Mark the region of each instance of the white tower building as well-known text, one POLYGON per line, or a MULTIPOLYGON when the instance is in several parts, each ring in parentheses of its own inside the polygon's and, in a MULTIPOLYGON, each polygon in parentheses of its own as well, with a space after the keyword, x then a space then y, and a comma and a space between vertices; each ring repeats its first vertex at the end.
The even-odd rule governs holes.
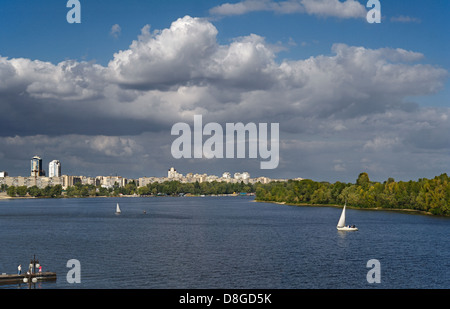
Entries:
POLYGON ((54 160, 49 163, 49 177, 60 177, 61 175, 61 164, 59 160, 54 160))

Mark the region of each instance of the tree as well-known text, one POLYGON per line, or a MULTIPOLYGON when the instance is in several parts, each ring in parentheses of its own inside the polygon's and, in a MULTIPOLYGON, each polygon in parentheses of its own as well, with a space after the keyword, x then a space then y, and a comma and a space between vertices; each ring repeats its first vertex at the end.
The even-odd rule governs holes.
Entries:
POLYGON ((38 197, 42 195, 41 188, 40 190, 37 186, 33 186, 29 188, 28 187, 28 192, 30 196, 34 197, 38 197))
POLYGON ((99 196, 109 196, 110 194, 109 195, 109 190, 107 188, 103 187, 98 187, 96 190, 96 195, 99 196))
POLYGON ((89 190, 87 186, 83 186, 80 191, 80 195, 83 197, 88 197, 89 195, 89 190))
POLYGON ((57 197, 61 196, 62 192, 62 186, 60 185, 56 185, 52 187, 51 186, 50 193, 50 197, 54 198, 57 197))
POLYGON ((370 184, 370 182, 368 174, 365 172, 361 173, 360 173, 356 182, 356 185, 360 186, 364 188, 367 188, 370 184))
POLYGON ((79 186, 71 186, 67 188, 67 192, 66 193, 68 197, 73 197, 78 196, 80 195, 79 186))
POLYGON ((27 186, 20 186, 16 188, 16 192, 18 196, 19 195, 21 197, 22 197, 26 196, 27 192, 27 186))
POLYGON ((16 195, 16 188, 15 186, 11 186, 9 187, 8 187, 7 191, 7 195, 11 197, 15 197, 16 195))
POLYGON ((140 187, 138 190, 138 194, 141 195, 150 195, 151 193, 150 188, 147 186, 143 187, 140 187))

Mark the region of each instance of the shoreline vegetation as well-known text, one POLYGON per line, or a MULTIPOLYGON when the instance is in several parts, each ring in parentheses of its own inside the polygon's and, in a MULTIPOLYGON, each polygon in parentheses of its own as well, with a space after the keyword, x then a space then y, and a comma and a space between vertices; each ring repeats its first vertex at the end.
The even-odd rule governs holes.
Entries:
POLYGON ((107 188, 91 185, 84 185, 78 183, 63 190, 62 185, 48 186, 41 189, 36 186, 31 187, 21 186, 6 186, 2 185, 0 189, 0 199, 40 198, 72 198, 105 197, 165 196, 195 196, 218 195, 254 195, 255 190, 254 185, 242 183, 206 182, 184 183, 176 181, 155 182, 139 188, 134 181, 133 181, 122 187, 118 185, 111 188, 107 188))
POLYGON ((280 182, 267 184, 256 189, 256 202, 269 202, 299 206, 335 206, 342 207, 346 200, 348 208, 375 210, 392 210, 444 216, 450 216, 450 180, 446 173, 431 179, 422 178, 417 181, 397 182, 392 178, 382 183, 376 182, 371 182, 367 173, 361 173, 358 177, 355 184, 338 182, 332 183, 308 180, 280 182))
POLYGON ((334 183, 313 181, 308 179, 278 182, 249 184, 242 183, 208 182, 182 183, 178 181, 155 182, 139 188, 133 181, 123 187, 104 188, 91 185, 83 185, 79 183, 64 190, 58 185, 41 189, 35 187, 9 187, 1 186, 0 191, 0 199, 17 198, 61 198, 106 197, 155 196, 228 196, 255 195, 255 202, 266 202, 296 206, 315 206, 342 207, 346 201, 349 208, 373 210, 391 210, 441 216, 450 216, 450 180, 446 173, 431 179, 422 178, 416 181, 402 181, 396 182, 392 177, 383 183, 370 181, 368 173, 360 173, 355 184, 338 182, 334 183))

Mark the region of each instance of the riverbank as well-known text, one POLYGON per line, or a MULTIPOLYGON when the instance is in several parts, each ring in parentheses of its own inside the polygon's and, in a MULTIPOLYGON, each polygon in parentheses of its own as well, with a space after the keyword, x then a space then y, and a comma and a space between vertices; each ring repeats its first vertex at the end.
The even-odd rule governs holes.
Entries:
POLYGON ((12 199, 13 198, 9 196, 5 193, 7 192, 0 192, 0 200, 8 199, 12 199))
MULTIPOLYGON (((386 211, 401 212, 403 213, 416 214, 434 216, 438 216, 440 215, 435 215, 430 212, 412 209, 406 209, 384 208, 380 207, 372 208, 368 208, 349 206, 347 204, 347 208, 351 209, 362 210, 372 210, 379 211, 377 210, 386 211)), ((297 203, 278 202, 270 201, 264 201, 255 199, 254 202, 269 203, 283 205, 302 207, 329 207, 342 208, 343 206, 344 205, 330 204, 319 204, 297 203)), ((449 217, 447 216, 441 216, 444 217, 449 217)))

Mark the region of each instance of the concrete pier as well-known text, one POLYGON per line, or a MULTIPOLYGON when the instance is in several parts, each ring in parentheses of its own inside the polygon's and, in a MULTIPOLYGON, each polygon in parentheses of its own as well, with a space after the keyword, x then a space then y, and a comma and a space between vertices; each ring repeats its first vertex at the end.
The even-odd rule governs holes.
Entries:
POLYGON ((38 281, 52 281, 56 280, 56 273, 52 272, 41 272, 43 273, 23 274, 1 274, 0 277, 0 285, 8 284, 23 283, 24 283, 24 278, 28 279, 28 283, 32 281, 34 277, 38 281))

